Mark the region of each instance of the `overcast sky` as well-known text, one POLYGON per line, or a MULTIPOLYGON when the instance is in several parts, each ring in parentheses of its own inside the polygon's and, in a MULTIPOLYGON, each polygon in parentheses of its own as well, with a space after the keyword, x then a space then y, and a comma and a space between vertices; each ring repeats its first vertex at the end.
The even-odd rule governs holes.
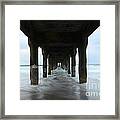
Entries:
MULTIPOLYGON (((89 36, 88 41, 87 51, 88 59, 88 64, 100 64, 100 28, 98 28, 98 30, 97 28, 95 32, 94 30, 94 33, 89 36)), ((23 65, 29 65, 30 63, 29 61, 30 57, 29 57, 30 55, 28 43, 28 39, 22 31, 21 30, 19 34, 20 42, 20 64, 23 65)), ((39 64, 42 64, 42 58, 41 49, 39 49, 39 64)))

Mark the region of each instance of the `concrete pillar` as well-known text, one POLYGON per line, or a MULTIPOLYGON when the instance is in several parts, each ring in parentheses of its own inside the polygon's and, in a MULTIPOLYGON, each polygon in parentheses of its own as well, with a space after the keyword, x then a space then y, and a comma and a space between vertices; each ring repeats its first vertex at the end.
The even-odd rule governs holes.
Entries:
POLYGON ((38 85, 38 47, 31 45, 30 46, 30 75, 31 85, 38 85))
POLYGON ((53 69, 56 69, 56 60, 54 58, 53 65, 53 69))
POLYGON ((62 67, 65 71, 67 68, 66 57, 65 59, 64 57, 64 60, 62 62, 62 67))
POLYGON ((68 74, 70 74, 70 56, 68 56, 67 62, 68 74))
POLYGON ((68 74, 70 74, 70 57, 68 56, 67 55, 63 62, 63 66, 66 71, 68 71, 68 74))
POLYGON ((82 45, 78 48, 79 62, 79 82, 80 84, 88 82, 87 81, 87 63, 86 50, 88 42, 88 41, 87 37, 81 44, 82 45))
POLYGON ((57 57, 55 60, 55 69, 56 69, 58 65, 57 64, 57 57))
POLYGON ((76 65, 76 52, 77 54, 76 48, 73 48, 72 52, 71 53, 71 76, 74 77, 75 77, 75 73, 76 73, 75 69, 76 65))
POLYGON ((48 61, 48 75, 51 75, 52 65, 52 60, 51 56, 49 56, 48 61))
POLYGON ((45 53, 43 53, 43 76, 44 78, 47 77, 47 54, 45 53))
POLYGON ((74 53, 71 57, 71 76, 74 77, 75 77, 75 71, 76 61, 74 53))
POLYGON ((55 57, 53 57, 52 61, 53 65, 52 63, 53 67, 53 70, 57 68, 57 61, 55 57))
POLYGON ((63 65, 64 67, 64 65, 62 60, 61 64, 61 68, 64 69, 63 65))
POLYGON ((65 61, 65 70, 68 70, 68 58, 66 56, 64 63, 65 61))
POLYGON ((48 59, 48 64, 50 62, 50 70, 53 70, 53 56, 50 56, 50 61, 48 59))

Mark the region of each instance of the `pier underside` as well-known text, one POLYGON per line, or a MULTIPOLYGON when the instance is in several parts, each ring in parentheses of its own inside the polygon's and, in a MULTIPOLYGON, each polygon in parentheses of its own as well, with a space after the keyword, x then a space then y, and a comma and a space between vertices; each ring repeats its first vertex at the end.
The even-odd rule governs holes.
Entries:
MULTIPOLYGON (((86 50, 88 43, 88 38, 100 25, 100 21, 98 20, 21 20, 20 23, 20 28, 23 33, 28 37, 28 42, 30 49, 30 75, 31 85, 38 85, 39 81, 38 74, 39 73, 38 66, 38 47, 41 47, 42 51, 43 59, 43 78, 46 78, 45 80, 49 80, 47 77, 52 74, 51 72, 57 68, 59 63, 61 68, 67 71, 67 74, 71 77, 75 77, 76 73, 75 69, 76 63, 76 51, 78 47, 79 67, 79 82, 80 84, 88 82, 87 81, 87 69, 86 62, 87 64, 86 50)), ((61 76, 61 78, 56 76, 56 78, 51 78, 55 80, 57 85, 60 81, 60 85, 66 86, 65 85, 65 84, 69 84, 69 81, 73 79, 71 78, 67 79, 66 77, 61 76), (58 80, 62 78, 64 79, 62 80, 58 80), (65 83, 62 82, 64 81, 65 83)), ((58 92, 59 94, 59 90, 58 88, 58 92)), ((58 87, 59 89, 59 84, 58 87)))

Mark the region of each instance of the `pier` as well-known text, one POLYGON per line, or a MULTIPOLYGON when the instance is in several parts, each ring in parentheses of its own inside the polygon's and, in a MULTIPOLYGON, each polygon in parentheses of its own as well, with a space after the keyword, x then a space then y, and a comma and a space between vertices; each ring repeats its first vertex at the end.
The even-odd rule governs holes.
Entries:
MULTIPOLYGON (((63 80, 64 82, 69 84, 69 80, 71 80, 76 74, 75 68, 76 64, 76 51, 78 47, 79 67, 79 84, 82 84, 87 82, 87 61, 86 50, 88 43, 88 38, 100 25, 100 21, 98 20, 21 20, 20 23, 20 28, 23 33, 28 37, 28 44, 30 48, 30 77, 31 85, 38 85, 39 83, 39 77, 38 72, 39 74, 38 65, 38 47, 41 47, 42 51, 43 59, 43 78, 47 79, 48 81, 48 75, 52 75, 52 71, 53 71, 58 68, 58 64, 59 64, 61 69, 65 69, 70 78, 69 78, 68 82, 67 79, 63 80), (47 68, 48 65, 48 70, 47 68)), ((61 76, 61 78, 58 76, 59 77, 55 79, 60 79, 65 77, 61 76)))

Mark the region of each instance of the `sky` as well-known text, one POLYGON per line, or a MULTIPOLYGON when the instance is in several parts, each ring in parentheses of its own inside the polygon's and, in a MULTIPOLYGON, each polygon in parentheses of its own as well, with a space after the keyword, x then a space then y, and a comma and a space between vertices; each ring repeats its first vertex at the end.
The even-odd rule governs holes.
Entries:
MULTIPOLYGON (((90 35, 88 39, 87 54, 87 63, 90 64, 100 64, 100 27, 98 28, 90 35)), ((30 63, 30 59, 29 55, 30 57, 30 52, 28 44, 28 37, 20 30, 19 34, 20 44, 20 65, 29 65, 30 63)), ((41 50, 39 47, 38 52, 39 56, 38 57, 39 61, 39 65, 41 64, 42 66, 42 60, 43 62, 41 50)), ((75 55, 78 56, 78 54, 75 55)), ((76 61, 78 61, 77 59, 76 61)))

